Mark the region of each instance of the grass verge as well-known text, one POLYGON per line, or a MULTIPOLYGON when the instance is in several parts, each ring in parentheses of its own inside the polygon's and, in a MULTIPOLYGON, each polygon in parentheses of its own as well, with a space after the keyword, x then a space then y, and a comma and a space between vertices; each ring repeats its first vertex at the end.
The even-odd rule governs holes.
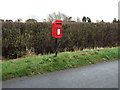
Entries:
POLYGON ((61 70, 76 67, 87 65, 94 64, 100 62, 104 62, 116 60, 118 59, 118 47, 115 47, 111 48, 97 49, 93 49, 81 51, 71 52, 67 52, 59 53, 57 57, 54 57, 54 55, 50 55, 36 56, 31 56, 24 58, 12 60, 0 62, 2 66, 2 80, 8 80, 8 79, 20 77, 25 76, 33 76, 33 75, 45 73, 54 71, 59 70, 61 70))

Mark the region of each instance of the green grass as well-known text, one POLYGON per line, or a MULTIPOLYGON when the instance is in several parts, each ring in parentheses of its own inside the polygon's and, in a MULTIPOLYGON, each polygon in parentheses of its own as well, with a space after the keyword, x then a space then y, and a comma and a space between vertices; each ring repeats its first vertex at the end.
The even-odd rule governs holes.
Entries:
POLYGON ((107 48, 95 50, 92 49, 88 50, 72 52, 65 52, 59 53, 57 57, 53 57, 55 56, 53 54, 49 55, 37 56, 31 56, 24 58, 23 58, 12 60, 0 62, 1 64, 2 62, 2 80, 8 80, 8 79, 20 77, 25 76, 33 76, 33 75, 45 73, 54 71, 59 70, 67 69, 71 68, 78 67, 86 65, 94 64, 100 62, 104 62, 116 60, 118 59, 118 47, 113 47, 115 48, 107 48))

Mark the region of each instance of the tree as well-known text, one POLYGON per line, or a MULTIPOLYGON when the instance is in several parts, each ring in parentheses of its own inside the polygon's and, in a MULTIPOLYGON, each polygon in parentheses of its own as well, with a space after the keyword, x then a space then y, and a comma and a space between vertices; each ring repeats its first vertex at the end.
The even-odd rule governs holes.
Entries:
POLYGON ((0 19, 0 21, 4 22, 4 19, 0 19))
POLYGON ((118 18, 118 23, 120 23, 120 20, 118 18))
POLYGON ((77 22, 81 22, 79 17, 77 17, 77 22))
POLYGON ((68 20, 70 23, 72 19, 72 17, 69 17, 68 20))
POLYGON ((119 18, 118 20, 115 18, 114 17, 113 23, 120 23, 120 22, 119 18))
POLYGON ((86 22, 87 18, 85 16, 82 18, 82 22, 86 22))
POLYGON ((88 16, 87 18, 87 22, 89 22, 90 24, 91 20, 88 16))
POLYGON ((117 23, 116 17, 115 19, 114 17, 113 23, 117 23))
POLYGON ((99 20, 97 18, 96 23, 99 23, 99 20))
POLYGON ((89 17, 88 22, 91 23, 91 19, 89 17))
POLYGON ((14 22, 21 22, 23 20, 19 18, 20 19, 18 19, 14 22))
POLYGON ((101 20, 101 23, 105 22, 103 21, 105 20, 101 20))
POLYGON ((67 21, 71 20, 72 17, 68 17, 68 16, 60 12, 56 13, 55 12, 53 13, 48 15, 47 20, 51 22, 55 20, 63 20, 65 22, 69 22, 67 21))
POLYGON ((10 18, 9 21, 7 18, 5 22, 13 22, 10 18))
POLYGON ((33 19, 27 19, 26 22, 37 22, 37 20, 33 19))
POLYGON ((47 22, 47 20, 46 19, 42 19, 43 22, 47 22))

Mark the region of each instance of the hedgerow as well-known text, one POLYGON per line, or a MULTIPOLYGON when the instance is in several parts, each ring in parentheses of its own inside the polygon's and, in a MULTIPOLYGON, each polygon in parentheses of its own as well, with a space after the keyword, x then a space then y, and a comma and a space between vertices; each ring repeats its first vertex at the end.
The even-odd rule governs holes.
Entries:
MULTIPOLYGON (((51 23, 43 23, 39 22, 29 23, 5 22, 3 22, 2 25, 2 56, 7 59, 12 59, 24 56, 27 52, 27 50, 31 50, 30 51, 35 53, 36 54, 43 54, 54 53, 55 51, 55 39, 51 37, 51 23)), ((81 50, 85 48, 105 47, 110 47, 119 46, 118 35, 118 24, 114 23, 82 23, 73 22, 69 23, 63 23, 63 37, 59 39, 58 40, 58 52, 68 51, 81 50)))

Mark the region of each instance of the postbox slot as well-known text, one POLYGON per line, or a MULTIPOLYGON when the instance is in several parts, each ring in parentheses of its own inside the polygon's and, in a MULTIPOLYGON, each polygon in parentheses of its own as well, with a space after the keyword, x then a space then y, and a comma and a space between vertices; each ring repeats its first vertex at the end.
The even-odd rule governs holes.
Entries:
POLYGON ((57 25, 61 25, 61 23, 56 23, 57 25))

